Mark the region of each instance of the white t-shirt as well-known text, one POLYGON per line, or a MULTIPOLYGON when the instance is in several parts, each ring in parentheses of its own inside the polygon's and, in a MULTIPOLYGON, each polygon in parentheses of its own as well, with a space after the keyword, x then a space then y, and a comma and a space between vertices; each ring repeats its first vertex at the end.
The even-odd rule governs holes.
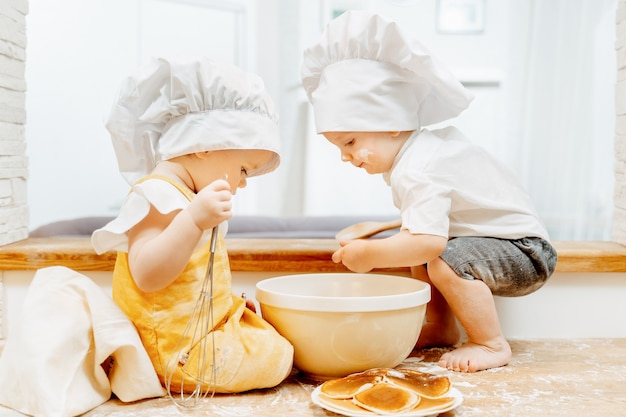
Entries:
POLYGON ((414 234, 430 234, 446 237, 477 236, 516 239, 524 237, 539 237, 549 240, 548 234, 529 197, 511 171, 480 147, 469 142, 456 128, 450 127, 433 131, 426 130, 416 131, 406 142, 398 154, 390 171, 382 176, 391 187, 394 204, 401 211, 402 228, 414 234))

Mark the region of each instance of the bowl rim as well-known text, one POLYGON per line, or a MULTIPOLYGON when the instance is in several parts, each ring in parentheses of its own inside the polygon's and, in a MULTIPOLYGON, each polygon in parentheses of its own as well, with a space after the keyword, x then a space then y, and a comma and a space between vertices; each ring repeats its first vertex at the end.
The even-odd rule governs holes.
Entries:
POLYGON ((431 291, 429 283, 413 278, 404 276, 372 273, 309 273, 305 274, 284 275, 260 280, 256 285, 256 298, 261 306, 265 305, 280 308, 303 311, 328 312, 368 312, 389 311, 420 307, 428 303, 431 297, 431 291), (295 277, 304 278, 310 278, 321 275, 329 278, 333 276, 348 276, 352 278, 360 275, 366 279, 373 277, 397 280, 410 280, 416 282, 416 290, 404 293, 376 296, 377 302, 375 307, 372 303, 372 296, 361 296, 355 297, 343 296, 329 297, 309 295, 295 295, 291 294, 289 298, 279 298, 281 294, 265 287, 273 283, 295 277))

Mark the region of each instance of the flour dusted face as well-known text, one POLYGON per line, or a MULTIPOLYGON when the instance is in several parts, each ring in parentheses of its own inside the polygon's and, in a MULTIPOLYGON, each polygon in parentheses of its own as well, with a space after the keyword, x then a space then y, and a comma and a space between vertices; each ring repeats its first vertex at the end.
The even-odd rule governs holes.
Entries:
POLYGON ((373 152, 370 150, 366 148, 362 148, 357 151, 357 157, 362 160, 365 164, 369 163, 369 159, 372 154, 373 156, 373 152))
POLYGON ((387 172, 390 170, 399 151, 408 136, 402 132, 325 132, 323 134, 328 141, 340 149, 342 161, 349 162, 358 168, 362 168, 370 174, 377 174, 387 172))

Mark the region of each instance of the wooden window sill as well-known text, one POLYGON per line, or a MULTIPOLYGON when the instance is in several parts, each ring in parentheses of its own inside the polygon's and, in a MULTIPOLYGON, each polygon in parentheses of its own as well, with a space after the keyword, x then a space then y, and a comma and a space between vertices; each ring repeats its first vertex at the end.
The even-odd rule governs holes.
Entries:
MULTIPOLYGON (((340 245, 333 239, 227 239, 226 241, 232 271, 264 272, 268 271, 283 272, 346 272, 346 268, 332 262, 331 255, 340 245)), ((79 271, 112 271, 115 263, 116 253, 111 251, 98 256, 93 250, 89 238, 30 238, 22 241, 0 247, 0 271, 17 270, 34 270, 52 266, 64 266, 79 271)), ((557 241, 553 243, 558 253, 557 272, 626 272, 626 246, 610 241, 557 241)), ((379 271, 398 272, 408 271, 408 268, 393 268, 379 271)))

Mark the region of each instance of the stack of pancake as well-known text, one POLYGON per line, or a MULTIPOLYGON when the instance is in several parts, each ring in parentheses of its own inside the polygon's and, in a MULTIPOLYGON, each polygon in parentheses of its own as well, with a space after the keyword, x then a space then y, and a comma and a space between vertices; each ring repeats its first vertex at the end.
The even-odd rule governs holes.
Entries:
POLYGON ((367 411, 378 414, 388 414, 410 412, 434 412, 448 408, 455 400, 454 396, 448 396, 451 386, 449 379, 444 376, 438 376, 414 370, 404 369, 375 368, 341 378, 327 381, 320 386, 319 402, 332 408, 342 410, 348 413, 367 411))

